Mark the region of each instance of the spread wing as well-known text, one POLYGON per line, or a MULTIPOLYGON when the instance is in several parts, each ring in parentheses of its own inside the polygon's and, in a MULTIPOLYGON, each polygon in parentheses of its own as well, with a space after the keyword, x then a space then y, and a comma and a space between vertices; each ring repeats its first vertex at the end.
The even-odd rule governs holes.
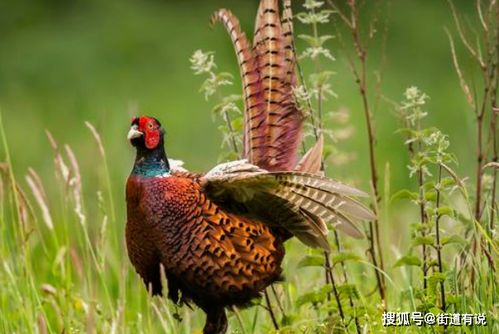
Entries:
POLYGON ((352 197, 367 196, 363 192, 336 181, 317 175, 294 171, 280 172, 269 172, 249 163, 245 159, 219 165, 199 179, 205 193, 222 207, 239 213, 258 218, 266 224, 275 227, 287 230, 309 246, 329 249, 327 238, 328 229, 325 222, 330 223, 337 228, 353 237, 360 238, 362 234, 353 221, 359 219, 371 220, 375 217, 370 210, 352 197))

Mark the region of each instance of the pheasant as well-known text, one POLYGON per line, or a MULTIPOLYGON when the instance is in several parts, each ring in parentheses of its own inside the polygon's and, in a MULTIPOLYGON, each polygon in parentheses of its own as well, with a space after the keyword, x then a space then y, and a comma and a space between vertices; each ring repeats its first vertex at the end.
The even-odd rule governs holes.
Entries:
POLYGON ((184 169, 178 161, 168 159, 164 148, 165 130, 157 119, 148 116, 134 117, 127 137, 136 150, 136 159, 126 186, 127 215, 126 241, 129 258, 152 295, 162 295, 162 269, 166 277, 169 298, 176 302, 193 302, 207 314, 203 334, 224 334, 228 327, 225 309, 234 306, 245 307, 269 285, 281 279, 281 264, 285 251, 283 243, 291 237, 296 237, 306 245, 329 251, 327 223, 332 223, 337 228, 354 237, 362 236, 353 219, 369 220, 374 218, 372 212, 353 197, 366 196, 362 191, 320 175, 322 144, 321 139, 297 162, 298 148, 300 144, 304 117, 294 100, 293 89, 296 83, 290 0, 285 1, 281 20, 278 0, 262 0, 259 6, 253 47, 251 47, 236 18, 224 8, 215 13, 213 21, 222 21, 229 32, 237 55, 241 73, 245 105, 243 143, 245 159, 221 163, 205 174, 192 173, 184 169))

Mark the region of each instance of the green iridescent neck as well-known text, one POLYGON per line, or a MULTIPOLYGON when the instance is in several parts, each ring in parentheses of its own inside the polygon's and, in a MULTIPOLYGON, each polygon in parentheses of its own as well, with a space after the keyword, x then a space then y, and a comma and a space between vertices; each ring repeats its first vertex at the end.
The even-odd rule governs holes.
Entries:
POLYGON ((148 177, 165 176, 170 175, 170 167, 162 143, 160 143, 156 149, 152 150, 141 148, 137 148, 137 154, 134 166, 132 171, 132 175, 144 177, 148 177))

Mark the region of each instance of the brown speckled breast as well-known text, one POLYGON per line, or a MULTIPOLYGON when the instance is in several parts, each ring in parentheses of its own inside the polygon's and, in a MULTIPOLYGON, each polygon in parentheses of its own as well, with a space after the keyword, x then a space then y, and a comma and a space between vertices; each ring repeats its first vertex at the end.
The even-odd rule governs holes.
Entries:
POLYGON ((127 234, 127 245, 132 262, 146 282, 150 281, 144 274, 146 265, 140 262, 148 258, 153 262, 161 262, 166 269, 168 279, 174 280, 185 297, 201 305, 208 305, 212 302, 228 305, 244 305, 257 296, 267 285, 280 278, 281 270, 280 266, 284 252, 282 241, 272 233, 269 227, 256 220, 225 212, 206 197, 196 179, 174 175, 166 177, 139 178, 132 176, 128 179, 127 190, 128 211, 127 234))

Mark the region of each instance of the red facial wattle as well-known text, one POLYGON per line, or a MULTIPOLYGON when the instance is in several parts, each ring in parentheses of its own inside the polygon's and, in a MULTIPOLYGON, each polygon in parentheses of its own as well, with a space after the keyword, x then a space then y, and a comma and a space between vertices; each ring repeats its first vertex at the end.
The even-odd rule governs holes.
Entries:
POLYGON ((154 149, 159 144, 160 138, 160 131, 159 126, 156 121, 152 118, 146 117, 140 117, 139 122, 139 129, 144 135, 145 146, 149 149, 154 149))

